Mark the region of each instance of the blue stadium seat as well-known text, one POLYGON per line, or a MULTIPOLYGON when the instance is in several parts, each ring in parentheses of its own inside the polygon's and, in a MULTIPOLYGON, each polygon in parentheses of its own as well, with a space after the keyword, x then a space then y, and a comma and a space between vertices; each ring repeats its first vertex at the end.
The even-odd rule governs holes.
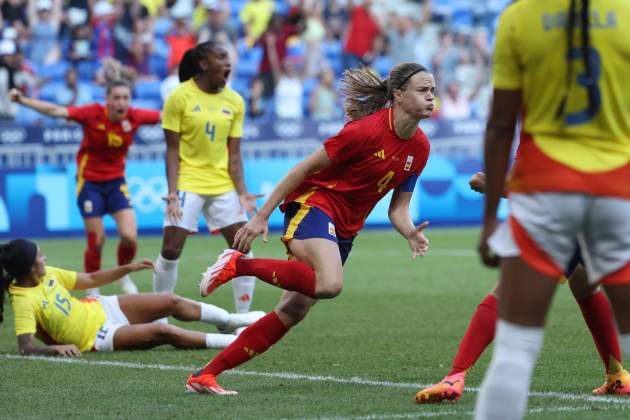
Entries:
POLYGON ((90 85, 91 89, 92 97, 94 102, 101 102, 105 100, 106 92, 105 88, 101 86, 93 84, 90 85))
POLYGON ((244 97, 247 98, 249 97, 249 93, 250 79, 241 77, 237 77, 230 80, 230 87, 235 90, 244 97))
POLYGON ((38 123, 42 119, 42 115, 35 111, 29 108, 20 106, 15 118, 15 122, 20 125, 33 125, 38 123))
POLYGON ((135 99, 131 101, 131 106, 137 108, 160 110, 162 104, 160 100, 155 100, 145 99, 143 100, 139 99, 135 99))
POLYGON ((54 64, 38 67, 37 72, 38 76, 42 78, 48 78, 54 80, 62 80, 66 71, 70 67, 70 63, 65 61, 61 61, 61 62, 54 64))
POLYGON ((154 24, 154 34, 156 38, 163 39, 171 30, 173 26, 172 20, 167 17, 159 17, 154 24))
POLYGON ((64 83, 63 81, 52 81, 44 84, 41 90, 39 95, 39 99, 51 102, 55 102, 56 95, 56 91, 62 87, 63 87, 64 83))
POLYGON ((276 13, 280 15, 287 15, 290 9, 290 7, 288 3, 284 1, 280 0, 275 0, 275 8, 274 13, 276 13))
POLYGON ((153 73, 157 75, 161 80, 168 76, 167 62, 165 58, 157 55, 153 55, 149 57, 149 67, 153 73))
POLYGON ((142 100, 146 99, 153 100, 161 100, 161 96, 160 89, 161 82, 157 80, 140 80, 135 83, 135 95, 138 99, 142 100))
POLYGON ((82 60, 76 65, 76 69, 78 74, 78 79, 86 81, 90 81, 94 79, 94 75, 97 69, 96 63, 92 61, 88 61, 82 60))
POLYGON ((342 45, 341 41, 337 40, 324 40, 322 44, 324 54, 328 59, 339 58, 342 56, 342 45))
POLYGON ((381 77, 387 77, 392 66, 391 59, 387 56, 379 56, 375 58, 373 64, 372 62, 372 67, 378 72, 381 77))

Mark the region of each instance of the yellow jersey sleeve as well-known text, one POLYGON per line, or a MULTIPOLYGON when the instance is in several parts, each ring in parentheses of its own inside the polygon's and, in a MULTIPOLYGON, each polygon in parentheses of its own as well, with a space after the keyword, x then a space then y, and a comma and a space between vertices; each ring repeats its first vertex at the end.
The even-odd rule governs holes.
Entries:
POLYGON ((27 334, 35 334, 37 330, 36 312, 36 308, 31 299, 27 296, 23 296, 11 295, 11 299, 14 315, 15 331, 16 335, 27 334))
POLYGON ((229 135, 230 138, 241 138, 243 135, 243 125, 244 121, 245 107, 243 98, 239 95, 237 95, 236 104, 236 109, 234 114, 234 118, 229 135))
POLYGON ((513 7, 507 9, 501 16, 498 23, 495 42, 495 50, 493 60, 492 81, 495 89, 518 90, 522 89, 522 81, 521 68, 516 51, 516 43, 514 36, 517 30, 513 7))
POLYGON ((56 278, 62 286, 68 290, 71 290, 75 288, 77 279, 77 272, 58 268, 49 266, 46 266, 47 277, 49 275, 56 278))
POLYGON ((162 117, 162 128, 178 133, 182 133, 182 117, 185 104, 183 99, 177 90, 168 95, 163 108, 162 117))

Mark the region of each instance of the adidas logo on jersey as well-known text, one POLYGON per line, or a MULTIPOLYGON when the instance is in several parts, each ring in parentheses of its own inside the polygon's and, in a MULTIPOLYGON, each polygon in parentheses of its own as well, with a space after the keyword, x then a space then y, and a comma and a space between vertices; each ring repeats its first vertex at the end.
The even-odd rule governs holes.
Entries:
POLYGON ((193 108, 192 112, 201 112, 201 109, 199 105, 197 105, 193 108))
POLYGON ((374 157, 375 156, 379 158, 384 160, 386 158, 385 155, 384 149, 382 149, 374 153, 374 157))

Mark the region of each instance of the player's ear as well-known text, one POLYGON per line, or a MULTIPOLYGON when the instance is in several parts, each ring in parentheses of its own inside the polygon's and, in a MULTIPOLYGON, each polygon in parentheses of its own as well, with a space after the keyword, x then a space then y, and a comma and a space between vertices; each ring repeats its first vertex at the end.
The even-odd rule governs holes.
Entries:
POLYGON ((400 103, 402 94, 402 91, 399 89, 393 89, 392 94, 394 103, 400 103))

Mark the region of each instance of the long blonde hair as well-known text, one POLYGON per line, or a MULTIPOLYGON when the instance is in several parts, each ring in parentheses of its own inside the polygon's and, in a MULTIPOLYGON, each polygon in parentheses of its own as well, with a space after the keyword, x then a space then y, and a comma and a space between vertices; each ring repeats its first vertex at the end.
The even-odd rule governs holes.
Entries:
POLYGON ((353 121, 373 113, 385 107, 393 98, 393 89, 404 90, 411 76, 419 72, 428 71, 422 65, 415 63, 403 63, 394 67, 390 72, 388 78, 382 80, 370 69, 364 66, 352 69, 345 70, 342 77, 342 84, 341 91, 345 97, 343 106, 348 119, 353 121))

